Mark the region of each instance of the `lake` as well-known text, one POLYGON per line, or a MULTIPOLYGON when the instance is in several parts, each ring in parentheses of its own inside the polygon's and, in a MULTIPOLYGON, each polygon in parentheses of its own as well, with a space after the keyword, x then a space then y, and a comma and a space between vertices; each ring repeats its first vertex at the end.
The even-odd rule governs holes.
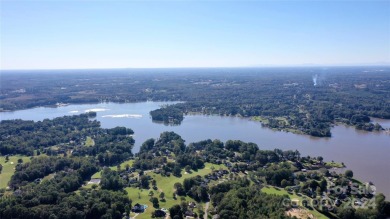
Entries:
MULTIPOLYGON (((388 200, 390 196, 390 164, 389 160, 390 150, 390 134, 383 132, 368 132, 356 130, 354 128, 341 125, 332 127, 332 138, 319 138, 272 130, 268 128, 262 127, 260 123, 243 118, 200 115, 187 115, 181 125, 175 126, 168 126, 152 122, 149 112, 158 108, 167 102, 142 102, 140 103, 127 103, 123 104, 111 103, 72 105, 55 108, 36 108, 11 112, 0 112, 0 120, 15 119, 34 120, 34 121, 66 115, 79 114, 92 110, 97 112, 97 120, 101 122, 102 128, 111 128, 117 126, 123 126, 133 129, 135 133, 134 138, 136 142, 133 152, 138 152, 140 146, 147 138, 158 138, 160 133, 166 131, 174 131, 183 137, 187 143, 208 139, 219 139, 223 141, 233 139, 256 143, 260 149, 268 149, 299 150, 302 155, 321 156, 327 161, 345 162, 347 169, 352 169, 356 178, 362 181, 372 181, 377 186, 377 191, 385 194, 388 200)), ((374 119, 384 127, 390 127, 390 120, 374 119)))

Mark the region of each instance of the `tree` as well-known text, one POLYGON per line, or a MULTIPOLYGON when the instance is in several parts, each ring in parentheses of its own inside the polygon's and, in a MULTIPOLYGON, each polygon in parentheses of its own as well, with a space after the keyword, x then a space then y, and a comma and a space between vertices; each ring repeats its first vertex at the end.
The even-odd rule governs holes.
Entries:
POLYGON ((23 163, 23 159, 19 158, 17 162, 20 164, 23 163))
POLYGON ((191 171, 191 167, 188 165, 185 166, 185 171, 188 173, 192 172, 191 171))
POLYGON ((169 210, 169 213, 171 217, 171 218, 175 218, 175 217, 179 219, 183 219, 183 211, 181 209, 180 205, 176 205, 172 206, 169 210))
POLYGON ((305 207, 309 206, 308 205, 308 200, 307 199, 303 199, 302 201, 302 205, 305 207))
POLYGON ((181 177, 181 170, 179 166, 180 165, 175 165, 175 167, 173 169, 173 175, 179 177, 181 177))
POLYGON ((160 200, 165 200, 165 193, 163 192, 161 192, 159 196, 160 200))
POLYGON ((185 191, 183 185, 179 182, 178 182, 174 184, 174 188, 176 189, 176 194, 180 196, 185 195, 185 191))
POLYGON ((188 209, 188 203, 184 201, 183 200, 180 204, 181 209, 183 213, 187 211, 188 209))
POLYGON ((321 196, 321 189, 322 188, 318 187, 316 189, 316 194, 317 196, 321 196))
POLYGON ((204 213, 203 209, 198 209, 199 214, 199 218, 204 218, 204 217, 205 211, 204 213))
POLYGON ((10 156, 6 155, 5 160, 5 162, 8 162, 9 161, 9 157, 10 156))
POLYGON ((144 175, 143 174, 140 178, 141 187, 147 189, 149 188, 149 178, 146 176, 144 175))
POLYGON ((348 178, 352 178, 353 176, 353 171, 351 170, 346 170, 345 172, 345 176, 348 178))
POLYGON ((337 216, 341 219, 351 219, 355 218, 355 209, 354 209, 350 207, 341 207, 343 208, 339 208, 338 211, 337 216))
POLYGON ((0 166, 0 174, 1 174, 3 167, 1 163, 0 166))
POLYGON ((208 192, 206 187, 202 186, 198 186, 197 190, 197 194, 200 200, 204 201, 204 202, 208 201, 209 197, 208 192))
POLYGON ((327 181, 324 179, 323 178, 320 182, 321 191, 325 192, 327 188, 327 181))
POLYGON ((281 182, 281 187, 284 188, 288 185, 288 181, 285 179, 284 178, 281 182))
POLYGON ((152 203, 154 208, 159 208, 159 200, 155 197, 151 197, 150 200, 152 203))
POLYGON ((125 186, 125 182, 116 171, 114 171, 109 168, 104 168, 102 173, 102 177, 100 183, 101 188, 104 189, 116 190, 120 190, 125 186))
POLYGON ((379 193, 375 198, 375 203, 378 213, 384 216, 384 218, 385 218, 390 216, 390 202, 389 202, 385 200, 385 196, 381 193, 379 193))

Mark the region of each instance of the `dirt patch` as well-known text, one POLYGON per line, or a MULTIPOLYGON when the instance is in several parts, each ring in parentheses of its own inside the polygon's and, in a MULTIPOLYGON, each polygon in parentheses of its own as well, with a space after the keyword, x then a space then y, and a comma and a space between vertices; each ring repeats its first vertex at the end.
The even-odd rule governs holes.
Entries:
POLYGON ((306 210, 301 208, 293 208, 288 211, 286 211, 286 214, 291 217, 292 217, 296 216, 294 217, 305 219, 310 218, 315 219, 314 215, 310 213, 306 210))

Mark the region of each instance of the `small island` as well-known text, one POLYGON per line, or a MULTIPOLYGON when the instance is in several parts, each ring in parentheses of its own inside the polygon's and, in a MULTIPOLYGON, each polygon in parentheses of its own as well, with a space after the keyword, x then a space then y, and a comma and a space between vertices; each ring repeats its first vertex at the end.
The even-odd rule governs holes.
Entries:
POLYGON ((154 122, 160 122, 166 124, 180 125, 184 118, 183 113, 180 109, 176 108, 173 106, 166 106, 159 109, 154 110, 150 112, 151 117, 154 122))
POLYGON ((362 182, 355 178, 352 170, 336 173, 335 168, 346 167, 342 162, 326 161, 321 157, 302 156, 298 150, 260 150, 256 144, 237 140, 220 141, 208 139, 187 144, 179 135, 173 132, 164 132, 156 139, 148 139, 142 145, 139 152, 134 155, 131 151, 134 145, 133 132, 130 128, 121 127, 102 129, 99 122, 89 119, 90 113, 40 121, 6 120, 0 122, 0 134, 2 138, 0 146, 0 198, 0 218, 64 218, 70 216, 74 218, 120 218, 124 217, 151 218, 182 218, 186 217, 201 218, 215 217, 224 218, 335 218, 385 218, 390 216, 390 202, 386 201, 384 195, 376 192, 374 184, 370 182, 362 182))

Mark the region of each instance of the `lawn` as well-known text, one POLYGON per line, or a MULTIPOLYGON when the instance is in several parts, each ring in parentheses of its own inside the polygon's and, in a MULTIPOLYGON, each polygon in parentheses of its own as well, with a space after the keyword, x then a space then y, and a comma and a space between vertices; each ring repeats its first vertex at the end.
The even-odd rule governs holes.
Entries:
MULTIPOLYGON (((125 169, 127 164, 129 164, 130 168, 131 167, 134 161, 135 160, 129 160, 127 161, 126 161, 120 164, 121 169, 125 169)), ((98 172, 91 176, 93 177, 90 178, 101 178, 101 171, 98 172)), ((112 166, 108 167, 112 170, 116 170, 115 171, 117 170, 117 166, 112 166)))
POLYGON ((85 146, 89 147, 90 146, 94 146, 95 144, 94 140, 92 138, 88 136, 86 139, 85 144, 85 146))
POLYGON ((55 173, 50 174, 48 175, 43 178, 42 177, 42 181, 53 179, 55 175, 55 173))
POLYGON ((268 119, 265 118, 260 116, 253 116, 252 119, 253 121, 257 121, 263 123, 264 124, 268 124, 269 120, 268 122, 268 119))
POLYGON ((325 162, 324 165, 328 168, 343 168, 345 167, 342 163, 332 162, 325 162))
MULTIPOLYGON (((183 183, 184 179, 196 176, 197 175, 204 176, 212 172, 212 165, 216 171, 221 168, 226 169, 225 165, 218 165, 206 163, 205 168, 185 174, 183 169, 181 177, 169 176, 171 177, 164 177, 158 174, 150 172, 145 174, 150 176, 157 181, 157 190, 149 189, 139 189, 131 187, 125 189, 128 193, 133 205, 137 203, 149 205, 144 213, 140 214, 135 218, 139 219, 145 218, 150 218, 152 213, 155 209, 152 204, 149 200, 150 199, 149 192, 153 191, 155 197, 159 197, 160 193, 164 191, 165 197, 165 202, 160 202, 160 208, 164 208, 168 209, 174 205, 181 203, 181 197, 177 195, 177 200, 173 200, 174 184, 178 182, 183 183)), ((185 201, 190 202, 195 200, 189 197, 185 197, 185 201)))
POLYGON ((0 163, 3 167, 2 171, 0 175, 0 188, 6 188, 11 178, 15 171, 15 169, 14 169, 17 164, 18 159, 20 158, 24 161, 22 162, 26 162, 30 161, 30 157, 24 156, 10 156, 8 162, 5 162, 5 156, 1 156, 0 159, 0 163))
MULTIPOLYGON (((263 192, 268 194, 283 195, 287 195, 289 196, 291 200, 296 199, 300 200, 299 201, 299 205, 302 207, 304 207, 300 204, 302 204, 302 197, 298 196, 294 193, 295 194, 289 194, 286 190, 282 189, 278 189, 274 187, 270 186, 266 187, 264 187, 260 190, 263 192)), ((315 209, 314 208, 310 209, 306 208, 307 209, 309 213, 313 214, 315 218, 320 219, 326 219, 329 218, 319 212, 315 209)), ((307 199, 311 200, 310 198, 307 199)))
MULTIPOLYGON (((190 173, 186 173, 182 170, 182 177, 176 177, 172 175, 169 177, 164 177, 158 174, 152 172, 148 172, 144 175, 148 175, 155 179, 157 183, 157 190, 149 189, 141 189, 130 187, 124 188, 128 193, 129 197, 132 201, 132 205, 135 205, 136 203, 149 205, 144 213, 140 214, 136 217, 137 219, 150 218, 152 213, 155 209, 152 204, 149 200, 150 199, 149 192, 153 191, 155 197, 159 198, 160 193, 164 191, 165 197, 165 202, 159 201, 160 204, 159 208, 164 208, 168 209, 176 204, 180 204, 182 200, 179 195, 175 201, 173 198, 174 184, 178 182, 183 183, 184 179, 196 176, 197 175, 204 176, 212 172, 212 169, 216 170, 223 169, 227 169, 227 167, 223 165, 218 165, 209 163, 205 163, 205 168, 190 173)), ((134 160, 127 160, 120 165, 123 170, 128 163, 131 167, 134 161, 134 160)), ((101 178, 101 172, 97 172, 90 178, 101 178)), ((195 200, 189 197, 185 197, 185 201, 190 202, 195 200)), ((113 170, 117 170, 117 166, 111 166, 110 168, 113 170)), ((89 185, 82 187, 85 188, 89 188, 93 185, 89 184, 89 185)), ((134 214, 130 215, 134 217, 134 214)))
POLYGON ((263 192, 269 194, 273 194, 283 196, 281 195, 286 195, 290 197, 290 199, 300 199, 300 197, 294 194, 289 194, 286 190, 282 189, 278 189, 274 187, 270 186, 266 187, 264 187, 260 190, 263 192))

